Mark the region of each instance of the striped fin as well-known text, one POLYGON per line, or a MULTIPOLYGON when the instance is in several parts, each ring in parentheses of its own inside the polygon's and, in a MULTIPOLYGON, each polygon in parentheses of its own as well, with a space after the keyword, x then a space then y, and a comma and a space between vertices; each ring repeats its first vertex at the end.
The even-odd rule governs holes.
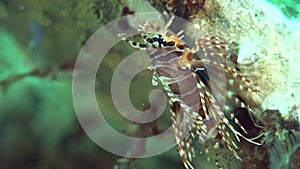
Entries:
POLYGON ((222 63, 225 63, 227 60, 227 58, 230 54, 231 53, 227 45, 220 39, 217 37, 208 35, 201 38, 196 41, 194 46, 191 49, 192 53, 196 54, 196 53, 201 55, 197 55, 199 59, 199 60, 206 59, 210 59, 214 60, 217 59, 221 59, 222 63))
POLYGON ((189 134, 184 138, 182 138, 184 133, 183 134, 182 129, 181 127, 179 122, 178 124, 178 116, 180 109, 180 104, 177 102, 172 102, 170 101, 169 100, 172 125, 173 128, 175 133, 175 139, 180 156, 186 169, 194 169, 193 165, 192 164, 192 158, 194 155, 194 150, 192 146, 192 140, 189 136, 189 134))

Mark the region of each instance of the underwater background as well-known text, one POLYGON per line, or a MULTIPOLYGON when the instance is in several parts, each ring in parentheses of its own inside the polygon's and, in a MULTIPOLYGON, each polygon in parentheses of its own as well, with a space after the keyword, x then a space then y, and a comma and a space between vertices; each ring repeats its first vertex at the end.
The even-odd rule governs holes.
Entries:
MULTIPOLYGON (((114 20, 126 15, 141 12, 157 11, 162 12, 171 8, 165 7, 166 1, 118 0, 105 1, 101 0, 70 1, 46 0, 0 0, 0 169, 56 169, 95 169, 130 168, 143 169, 154 168, 179 169, 184 167, 175 147, 167 152, 157 156, 138 160, 124 159, 104 150, 93 142, 85 133, 78 122, 73 105, 72 94, 72 74, 73 68, 82 46, 93 33, 103 26, 114 20)), ((269 138, 266 142, 271 144, 263 150, 268 155, 259 155, 252 152, 254 162, 260 162, 267 158, 268 163, 260 165, 271 169, 294 168, 300 168, 299 109, 299 96, 300 90, 293 92, 287 92, 295 104, 284 107, 279 107, 285 103, 280 100, 281 95, 269 86, 285 75, 276 76, 267 83, 265 89, 275 93, 275 97, 267 99, 266 107, 273 110, 262 118, 269 122, 269 138)), ((107 121, 117 130, 132 134, 135 130, 135 126, 118 114, 114 107, 110 93, 110 84, 112 75, 115 69, 125 56, 135 51, 122 43, 115 46, 106 56, 97 75, 95 90, 99 104, 103 109, 107 121)), ((148 106, 148 93, 155 88, 151 83, 152 73, 146 71, 137 76, 130 89, 130 99, 137 109, 142 110, 148 106)), ((300 34, 300 0, 269 0, 268 3, 275 7, 269 10, 277 9, 281 11, 283 18, 295 23, 293 29, 300 34)), ((169 10, 170 13, 187 19, 187 15, 193 15, 196 19, 201 19, 202 13, 198 14, 198 8, 190 7, 187 11, 184 7, 177 10, 169 10)), ((217 168, 213 162, 208 162, 204 154, 198 156, 195 163, 196 168, 217 168)), ((169 123, 168 109, 158 121, 160 127, 165 128, 169 123)), ((295 81, 294 90, 300 89, 299 85, 300 81, 299 74, 293 73, 295 81)), ((226 18, 215 13, 210 13, 210 8, 206 8, 209 17, 226 18)), ((270 71, 263 69, 257 74, 249 68, 250 75, 259 76, 261 72, 270 71)), ((293 48, 295 52, 293 57, 300 57, 300 48, 293 48)), ((234 163, 231 168, 246 168, 238 162, 234 163)), ((289 43, 300 45, 300 39, 294 38, 298 41, 291 39, 289 43)), ((203 3, 220 2, 211 0, 199 0, 203 3)), ((292 63, 285 66, 298 65, 299 59, 292 63)), ((237 1, 223 0, 229 4, 237 1)), ((212 9, 223 4, 213 5, 212 9)), ((266 52, 272 53, 273 48, 266 52)), ((249 35, 250 38, 258 35, 249 35)), ((299 66, 293 69, 299 70, 299 66)), ((252 2, 258 4, 257 0, 252 2)), ((285 61, 285 57, 280 58, 285 61)), ((271 64, 270 69, 274 69, 271 64)), ((250 159, 249 163, 254 163, 250 159)), ((258 5, 264 5, 265 2, 258 5)), ((272 13, 275 11, 266 11, 272 13)), ((199 11, 203 9, 199 7, 199 11)))

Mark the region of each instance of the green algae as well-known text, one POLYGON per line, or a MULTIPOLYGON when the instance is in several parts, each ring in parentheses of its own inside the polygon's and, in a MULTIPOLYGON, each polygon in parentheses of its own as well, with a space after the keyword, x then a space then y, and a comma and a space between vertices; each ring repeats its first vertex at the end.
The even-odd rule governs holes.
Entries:
POLYGON ((295 18, 300 17, 300 4, 298 0, 268 0, 268 1, 273 3, 280 8, 287 17, 293 17, 295 18))

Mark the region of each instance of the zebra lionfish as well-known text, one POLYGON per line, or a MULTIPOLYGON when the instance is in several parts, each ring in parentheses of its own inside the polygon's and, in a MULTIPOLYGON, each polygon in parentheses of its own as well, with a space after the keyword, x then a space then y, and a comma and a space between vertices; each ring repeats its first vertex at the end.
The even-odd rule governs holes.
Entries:
POLYGON ((248 134, 244 127, 234 115, 234 109, 238 107, 242 107, 246 109, 250 109, 248 104, 241 99, 240 92, 258 93, 257 86, 250 80, 245 78, 235 69, 228 66, 227 61, 231 53, 229 47, 217 37, 207 35, 202 37, 195 42, 194 46, 190 48, 184 41, 183 29, 176 34, 169 29, 175 17, 172 17, 165 25, 155 22, 148 22, 139 25, 138 31, 144 42, 142 43, 130 40, 124 37, 124 34, 118 34, 120 38, 128 43, 133 47, 142 50, 147 50, 150 56, 151 62, 150 68, 155 71, 153 77, 154 81, 159 80, 163 85, 165 91, 169 98, 170 109, 172 125, 175 133, 175 140, 177 144, 179 153, 186 169, 193 169, 192 159, 195 155, 195 151, 192 145, 194 139, 198 139, 198 143, 204 143, 209 140, 213 140, 214 148, 218 148, 220 141, 232 152, 237 159, 241 160, 237 150, 239 150, 235 140, 240 141, 240 137, 252 144, 261 145, 241 133, 248 134), (218 97, 218 92, 215 96, 211 89, 210 78, 205 65, 224 70, 226 78, 226 84, 229 89, 226 96, 226 104, 223 111, 219 104, 218 97), (218 57, 221 61, 220 63, 210 60, 209 57, 218 57), (197 56, 195 52, 200 52, 203 56, 197 56), (237 125, 239 129, 236 129, 237 125))

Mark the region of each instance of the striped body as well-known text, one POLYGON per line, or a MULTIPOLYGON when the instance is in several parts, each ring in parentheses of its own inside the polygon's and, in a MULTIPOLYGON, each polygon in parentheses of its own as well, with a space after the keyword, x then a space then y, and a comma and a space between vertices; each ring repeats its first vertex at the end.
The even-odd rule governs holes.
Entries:
MULTIPOLYGON (((183 40, 183 30, 176 34, 167 29, 172 23, 173 17, 164 26, 154 23, 141 24, 139 30, 145 43, 140 43, 131 41, 125 38, 121 38, 127 42, 133 47, 148 51, 151 61, 151 67, 154 71, 154 78, 159 80, 163 84, 165 91, 169 97, 172 125, 174 129, 176 142, 178 146, 178 150, 186 169, 194 169, 191 163, 194 156, 193 140, 198 139, 199 143, 203 144, 207 141, 211 141, 215 143, 214 148, 218 148, 219 142, 225 145, 234 155, 237 159, 241 159, 237 153, 238 149, 235 140, 240 141, 239 138, 242 137, 247 141, 257 145, 259 144, 246 137, 233 127, 230 121, 234 123, 246 134, 248 133, 234 116, 234 109, 238 107, 248 108, 247 102, 241 100, 239 93, 247 92, 254 93, 258 92, 254 83, 240 75, 235 69, 231 69, 226 63, 231 52, 226 45, 216 37, 212 36, 205 36, 197 40, 194 46, 190 48, 183 40), (228 89, 226 97, 226 105, 222 108, 219 97, 220 93, 212 94, 212 83, 216 86, 216 91, 220 91, 224 86, 228 89), (207 66, 213 68, 211 73, 217 81, 222 79, 222 74, 218 73, 221 69, 225 74, 225 84, 216 81, 212 82, 208 73, 207 66), (221 62, 219 63, 209 58, 218 58, 221 62), (201 56, 195 55, 200 52, 201 56)), ((252 99, 251 102, 256 102, 252 99)))

